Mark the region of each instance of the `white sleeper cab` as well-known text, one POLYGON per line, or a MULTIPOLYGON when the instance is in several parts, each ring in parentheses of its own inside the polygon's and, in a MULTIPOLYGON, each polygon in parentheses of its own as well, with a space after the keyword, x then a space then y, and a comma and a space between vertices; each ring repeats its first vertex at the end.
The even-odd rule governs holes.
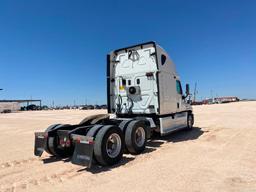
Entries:
POLYGON ((76 125, 56 124, 49 127, 43 132, 35 132, 35 155, 41 156, 44 151, 56 156, 63 157, 72 156, 72 163, 90 167, 93 161, 103 165, 112 165, 120 161, 124 152, 134 154, 138 154, 143 152, 146 146, 147 140, 151 138, 153 132, 161 135, 165 135, 177 130, 184 129, 192 130, 194 119, 189 99, 189 86, 187 83, 185 94, 183 91, 179 75, 178 75, 174 64, 166 52, 158 45, 154 41, 115 50, 111 52, 107 55, 107 96, 108 114, 100 114, 87 117, 76 125))

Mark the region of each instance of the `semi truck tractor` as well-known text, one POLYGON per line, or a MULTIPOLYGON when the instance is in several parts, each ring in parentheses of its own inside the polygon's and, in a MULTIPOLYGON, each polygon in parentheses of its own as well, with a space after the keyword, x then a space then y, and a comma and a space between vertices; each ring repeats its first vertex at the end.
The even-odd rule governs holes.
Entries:
POLYGON ((107 55, 107 106, 108 114, 100 114, 87 117, 78 124, 73 125, 65 124, 55 124, 50 126, 43 132, 36 132, 34 152, 35 156, 41 156, 44 151, 52 155, 63 158, 70 157, 72 163, 84 166, 91 167, 92 163, 96 163, 105 166, 116 164, 121 160, 124 153, 137 154, 143 153, 148 140, 151 139, 152 133, 157 133, 162 136, 178 130, 184 129, 191 130, 194 123, 194 117, 190 103, 188 98, 189 94, 189 86, 187 83, 185 94, 183 91, 179 75, 178 75, 174 64, 166 52, 158 45, 154 41, 114 50, 107 55))

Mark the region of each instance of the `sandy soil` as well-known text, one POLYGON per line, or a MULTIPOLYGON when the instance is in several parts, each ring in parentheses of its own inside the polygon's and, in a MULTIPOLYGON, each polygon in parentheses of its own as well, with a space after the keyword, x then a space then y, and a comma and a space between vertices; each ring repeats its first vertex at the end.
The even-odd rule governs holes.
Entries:
POLYGON ((33 157, 34 132, 45 129, 49 125, 55 123, 77 123, 85 116, 97 113, 102 113, 106 111, 47 111, 27 112, 8 114, 0 114, 0 191, 74 191, 78 192, 93 191, 195 191, 238 191, 249 192, 256 191, 256 102, 241 102, 230 104, 199 106, 194 106, 195 120, 195 128, 190 132, 182 131, 163 138, 158 138, 149 142, 145 153, 137 156, 126 155, 118 165, 106 168, 95 166, 90 170, 71 164, 68 159, 64 160, 59 160, 49 157, 45 152, 42 158, 33 157))

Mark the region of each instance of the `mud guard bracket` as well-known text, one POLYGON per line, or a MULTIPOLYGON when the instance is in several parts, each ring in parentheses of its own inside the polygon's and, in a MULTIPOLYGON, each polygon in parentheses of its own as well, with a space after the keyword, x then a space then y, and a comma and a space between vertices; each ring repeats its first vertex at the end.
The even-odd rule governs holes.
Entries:
POLYGON ((75 143, 75 149, 72 158, 71 162, 74 164, 85 166, 86 166, 89 168, 91 167, 93 159, 93 150, 94 144, 93 137, 85 136, 74 134, 72 134, 71 137, 72 139, 75 143))

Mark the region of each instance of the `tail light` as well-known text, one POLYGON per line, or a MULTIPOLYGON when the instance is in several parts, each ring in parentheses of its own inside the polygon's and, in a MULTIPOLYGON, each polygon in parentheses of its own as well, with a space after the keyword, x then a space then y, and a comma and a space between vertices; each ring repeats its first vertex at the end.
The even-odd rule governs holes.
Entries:
POLYGON ((63 139, 61 139, 60 138, 59 143, 63 148, 65 145, 65 143, 63 139))
POLYGON ((89 144, 94 144, 94 141, 89 141, 89 144))
POLYGON ((71 143, 69 138, 68 140, 67 138, 66 142, 66 146, 70 146, 70 142, 71 143))
POLYGON ((76 140, 77 143, 80 143, 81 139, 80 137, 77 137, 76 140))

